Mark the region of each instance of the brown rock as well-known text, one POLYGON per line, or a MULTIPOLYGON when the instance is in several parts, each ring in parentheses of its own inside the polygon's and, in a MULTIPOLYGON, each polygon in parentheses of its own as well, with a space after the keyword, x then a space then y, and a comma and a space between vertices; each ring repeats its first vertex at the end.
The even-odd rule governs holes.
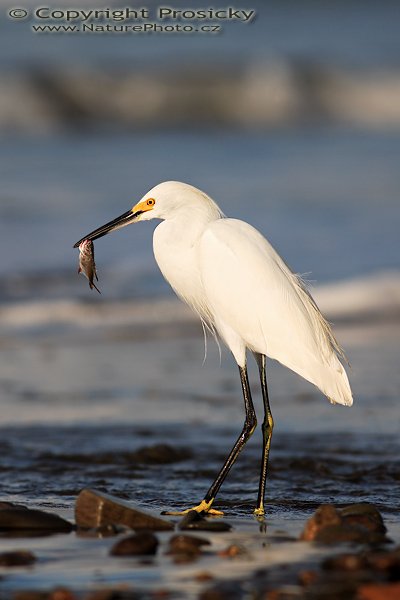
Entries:
POLYGON ((21 566, 27 566, 32 564, 36 562, 36 558, 34 554, 29 551, 20 550, 16 551, 4 552, 0 554, 0 566, 8 567, 21 566))
POLYGON ((0 530, 29 530, 52 531, 62 533, 67 533, 73 530, 73 525, 69 522, 55 514, 33 509, 29 509, 20 505, 14 505, 7 503, 0 503, 4 506, 0 508, 0 530))
POLYGON ((306 541, 314 541, 318 533, 324 528, 328 526, 341 525, 341 516, 333 505, 321 505, 310 519, 306 523, 305 527, 300 537, 301 540, 306 541))
POLYGON ((321 505, 307 522, 300 539, 306 541, 314 541, 326 544, 348 542, 372 544, 378 544, 387 541, 385 534, 386 529, 383 523, 381 515, 373 505, 365 504, 357 504, 346 507, 341 510, 336 508, 332 505, 321 505))
POLYGON ((371 531, 379 533, 386 533, 387 530, 384 524, 383 519, 379 511, 374 505, 367 503, 360 503, 348 506, 340 510, 340 514, 346 524, 353 525, 359 525, 371 531))
POLYGON ((172 537, 169 542, 169 546, 167 552, 167 554, 172 556, 175 564, 184 564, 192 562, 200 556, 202 546, 211 544, 206 538, 202 538, 181 534, 172 537))
POLYGON ((201 571, 197 573, 196 573, 194 577, 195 580, 200 583, 205 582, 213 581, 214 577, 210 572, 206 571, 201 571))
POLYGON ((201 514, 194 510, 191 510, 185 515, 177 527, 182 530, 195 530, 204 531, 223 532, 231 530, 231 525, 223 521, 219 520, 211 520, 207 519, 201 514))
POLYGON ((303 570, 298 573, 298 580, 300 585, 305 587, 309 586, 313 584, 317 581, 318 577, 318 573, 316 571, 312 570, 303 570))
POLYGON ((179 535, 172 536, 169 542, 169 551, 174 552, 185 551, 194 549, 197 550, 206 545, 210 545, 210 541, 204 538, 181 534, 177 534, 179 535))
POLYGON ((400 548, 388 551, 374 552, 368 553, 366 557, 367 564, 371 570, 385 572, 390 579, 395 580, 400 579, 400 548))
POLYGON ((368 563, 364 555, 359 554, 347 553, 342 554, 338 555, 325 559, 322 564, 322 568, 326 570, 339 571, 350 571, 350 572, 362 570, 368 568, 368 563))
POLYGON ((241 556, 242 557, 248 555, 248 553, 246 549, 242 546, 235 544, 231 544, 226 548, 218 552, 218 556, 226 558, 236 558, 241 556))
POLYGON ((384 535, 370 531, 360 526, 351 526, 343 523, 341 524, 327 526, 316 532, 314 541, 324 544, 330 544, 350 542, 354 543, 371 544, 379 543, 385 540, 384 535))
POLYGON ((75 510, 75 518, 78 527, 85 528, 90 528, 99 527, 107 525, 124 525, 134 529, 147 529, 156 531, 171 530, 175 527, 170 521, 161 518, 148 512, 143 511, 131 506, 128 502, 107 494, 95 490, 87 489, 83 489, 80 493, 76 501, 75 510))
POLYGON ((363 585, 358 588, 357 593, 356 600, 399 600, 400 596, 400 582, 394 583, 386 583, 378 584, 372 583, 363 585))
POLYGON ((118 541, 111 549, 110 554, 113 556, 134 556, 155 555, 158 547, 158 539, 152 532, 141 532, 140 533, 130 536, 118 541))

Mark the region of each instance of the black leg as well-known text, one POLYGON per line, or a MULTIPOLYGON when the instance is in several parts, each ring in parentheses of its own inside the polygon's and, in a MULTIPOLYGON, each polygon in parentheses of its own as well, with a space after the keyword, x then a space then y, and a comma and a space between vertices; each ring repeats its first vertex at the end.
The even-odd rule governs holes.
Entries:
POLYGON ((268 461, 274 423, 270 407, 268 394, 266 374, 266 356, 262 354, 254 353, 254 355, 258 365, 260 377, 264 409, 264 420, 262 425, 263 441, 263 451, 262 455, 261 468, 257 506, 254 513, 261 516, 265 514, 264 504, 266 483, 268 475, 268 461))
POLYGON ((242 431, 222 468, 217 477, 209 489, 203 501, 208 505, 211 506, 222 484, 240 452, 252 434, 257 424, 256 416, 252 400, 247 371, 246 367, 239 367, 241 381, 245 407, 245 422, 242 431))

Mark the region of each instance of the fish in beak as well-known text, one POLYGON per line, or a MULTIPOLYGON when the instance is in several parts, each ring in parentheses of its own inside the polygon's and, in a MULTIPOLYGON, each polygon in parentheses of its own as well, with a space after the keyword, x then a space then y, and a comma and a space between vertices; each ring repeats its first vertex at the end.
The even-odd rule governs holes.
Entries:
POLYGON ((79 249, 80 253, 79 258, 79 263, 78 274, 82 273, 88 278, 89 284, 90 289, 95 289, 100 293, 100 291, 94 282, 94 280, 98 281, 98 279, 95 262, 94 255, 94 245, 92 241, 88 240, 85 240, 80 244, 79 249))

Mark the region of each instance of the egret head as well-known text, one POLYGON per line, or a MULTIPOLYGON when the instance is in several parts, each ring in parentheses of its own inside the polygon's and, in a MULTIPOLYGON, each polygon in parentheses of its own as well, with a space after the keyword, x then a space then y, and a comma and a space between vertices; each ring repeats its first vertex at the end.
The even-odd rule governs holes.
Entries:
POLYGON ((188 184, 174 181, 170 181, 161 183, 154 187, 147 193, 132 208, 115 219, 90 233, 73 246, 78 247, 83 240, 95 240, 113 231, 135 222, 153 219, 159 219, 163 220, 173 218, 178 214, 194 212, 206 215, 211 214, 216 218, 223 215, 213 200, 200 190, 188 184))

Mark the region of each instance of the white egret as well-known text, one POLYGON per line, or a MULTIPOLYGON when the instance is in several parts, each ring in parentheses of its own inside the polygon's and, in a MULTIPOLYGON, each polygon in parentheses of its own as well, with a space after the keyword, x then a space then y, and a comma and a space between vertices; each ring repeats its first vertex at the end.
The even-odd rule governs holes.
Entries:
POLYGON ((345 370, 339 359, 345 357, 328 323, 323 317, 300 277, 294 274, 266 239, 254 228, 246 222, 225 217, 215 202, 203 192, 185 183, 170 181, 155 186, 130 210, 114 220, 90 233, 77 243, 75 248, 84 240, 94 240, 129 224, 157 218, 162 221, 154 230, 153 245, 155 258, 162 273, 180 298, 196 312, 206 327, 221 338, 231 351, 239 367, 246 416, 243 428, 225 463, 203 499, 194 509, 199 512, 222 514, 212 508, 216 495, 238 455, 253 432, 257 423, 247 374, 246 357, 247 350, 252 352, 258 364, 264 408, 263 433, 263 446, 258 497, 255 514, 263 516, 269 453, 274 422, 271 413, 268 395, 266 372, 266 356, 275 359, 318 387, 331 402, 351 406, 352 394, 345 370))

